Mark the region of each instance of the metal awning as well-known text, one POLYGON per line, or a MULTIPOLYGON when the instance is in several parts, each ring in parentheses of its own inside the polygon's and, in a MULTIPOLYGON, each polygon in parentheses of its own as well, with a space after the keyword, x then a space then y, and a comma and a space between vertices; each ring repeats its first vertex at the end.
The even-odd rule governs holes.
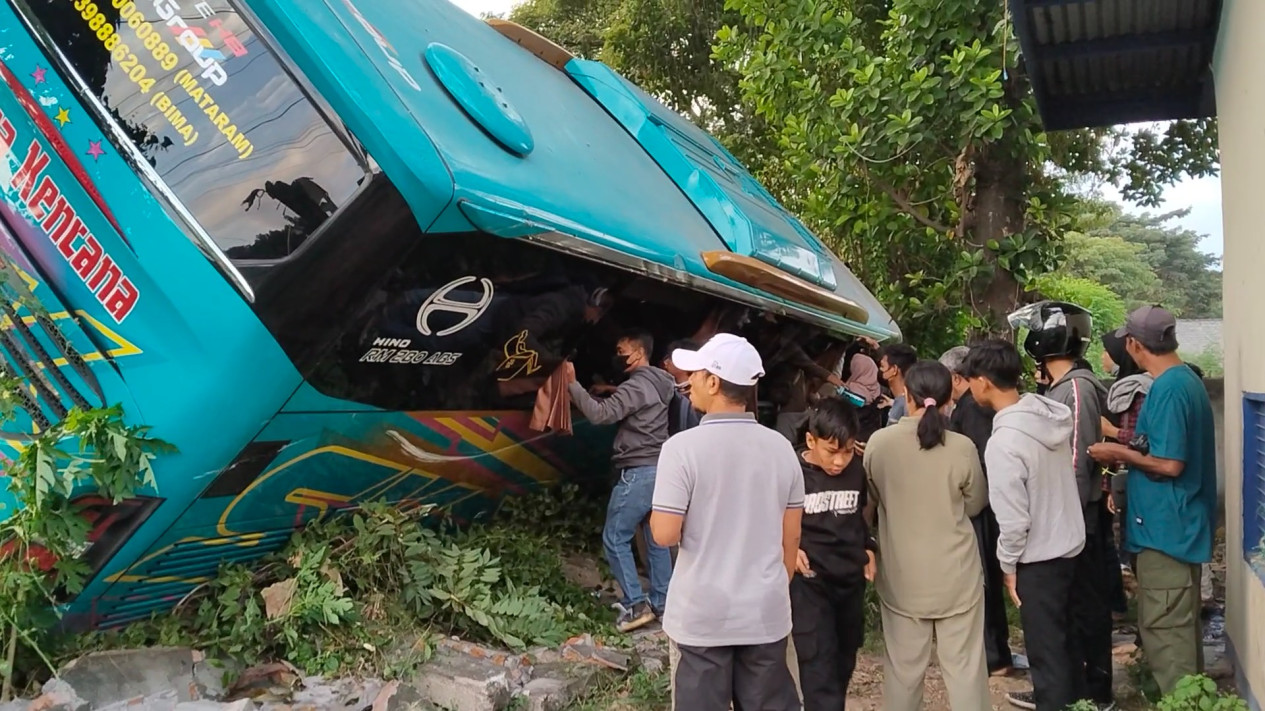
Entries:
POLYGON ((1043 122, 1049 131, 1129 123, 1215 116, 1215 103, 1211 63, 1220 21, 1222 0, 1010 0, 1015 27, 1043 122))

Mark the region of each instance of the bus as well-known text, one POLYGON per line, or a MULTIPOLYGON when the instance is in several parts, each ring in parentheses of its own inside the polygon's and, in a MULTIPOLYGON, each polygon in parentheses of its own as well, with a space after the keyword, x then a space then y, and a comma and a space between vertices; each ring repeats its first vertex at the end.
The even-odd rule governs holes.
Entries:
MULTIPOLYGON (((562 481, 604 476, 611 431, 578 421, 571 436, 530 429, 532 407, 541 382, 567 359, 586 383, 608 369, 617 328, 648 327, 659 342, 715 330, 773 329, 800 343, 899 339, 894 320, 839 259, 771 196, 719 142, 601 63, 576 58, 541 36, 507 21, 478 19, 443 0, 0 0, 0 349, 6 374, 22 381, 19 412, 2 434, 8 456, 72 409, 121 405, 128 423, 145 425, 177 450, 156 459, 154 486, 119 504, 94 499, 90 481, 75 493, 94 526, 83 560, 92 572, 87 587, 63 606, 66 623, 80 629, 119 626, 168 608, 229 562, 249 562, 282 547, 298 526, 369 501, 434 505, 458 521, 470 521, 510 497, 562 481)), ((22 504, 0 492, 0 518, 22 504)))

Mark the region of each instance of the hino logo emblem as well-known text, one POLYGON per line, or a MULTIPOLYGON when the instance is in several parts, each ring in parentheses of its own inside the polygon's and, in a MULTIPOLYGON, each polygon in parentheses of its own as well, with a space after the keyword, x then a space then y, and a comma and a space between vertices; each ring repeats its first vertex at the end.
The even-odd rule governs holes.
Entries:
POLYGON ((417 314, 416 323, 417 331, 426 336, 435 335, 440 337, 450 335, 467 327, 478 319, 492 302, 494 291, 494 285, 489 279, 466 276, 455 280, 439 288, 424 301, 417 314), (478 281, 482 289, 482 294, 477 301, 460 301, 449 298, 450 293, 466 285, 478 281), (429 323, 431 316, 437 312, 456 314, 464 317, 456 324, 434 332, 429 323))

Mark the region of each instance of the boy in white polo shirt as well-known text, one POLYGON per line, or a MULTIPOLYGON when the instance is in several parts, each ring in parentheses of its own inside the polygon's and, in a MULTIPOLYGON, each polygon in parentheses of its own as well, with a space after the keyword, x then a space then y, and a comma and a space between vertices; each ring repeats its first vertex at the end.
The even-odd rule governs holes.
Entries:
POLYGON ((673 708, 682 711, 724 711, 730 708, 790 711, 802 708, 787 663, 787 640, 793 628, 788 583, 796 568, 805 487, 798 458, 787 438, 758 424, 746 407, 764 369, 757 350, 743 338, 722 332, 696 351, 676 349, 671 356, 674 365, 690 373, 690 400, 705 415, 698 426, 670 437, 661 450, 650 524, 653 537, 661 546, 681 545, 662 624, 672 643, 673 708))

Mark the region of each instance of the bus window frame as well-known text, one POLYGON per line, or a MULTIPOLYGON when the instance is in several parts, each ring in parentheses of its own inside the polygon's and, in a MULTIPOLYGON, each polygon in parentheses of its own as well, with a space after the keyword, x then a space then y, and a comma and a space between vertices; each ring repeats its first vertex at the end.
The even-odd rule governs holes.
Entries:
POLYGON ((253 12, 235 0, 225 0, 277 61, 281 70, 310 104, 318 116, 347 149, 363 172, 364 179, 351 196, 310 235, 299 248, 285 257, 273 260, 233 260, 214 240, 185 204, 166 183, 112 116, 40 22, 25 0, 7 0, 9 4, 30 36, 56 67, 76 96, 91 112, 98 123, 109 136, 120 156, 132 169, 162 206, 175 217, 173 221, 230 282, 249 304, 256 303, 256 292, 237 264, 281 264, 303 251, 347 205, 352 204, 378 170, 376 164, 328 104, 253 12))

